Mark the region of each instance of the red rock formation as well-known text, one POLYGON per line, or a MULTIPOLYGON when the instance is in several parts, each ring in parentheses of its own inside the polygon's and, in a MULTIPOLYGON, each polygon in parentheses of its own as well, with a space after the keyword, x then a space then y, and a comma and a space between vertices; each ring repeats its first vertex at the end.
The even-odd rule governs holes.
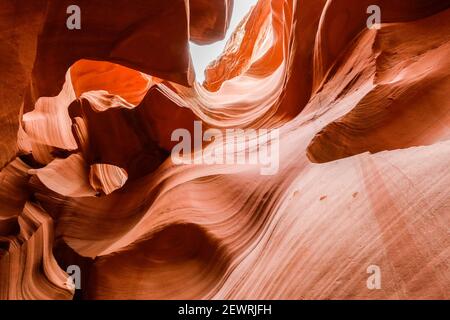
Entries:
MULTIPOLYGON (((82 11, 81 30, 66 29, 66 7, 75 1, 32 1, 20 7, 14 0, 0 2, 0 152, 0 299, 420 299, 449 299, 450 140, 450 105, 446 94, 450 88, 450 2, 439 0, 396 1, 308 0, 260 0, 234 33, 221 56, 207 68, 205 84, 195 83, 188 42, 210 43, 223 38, 230 22, 233 0, 158 0, 76 1, 82 11), (169 155, 177 143, 171 135, 178 128, 195 135, 194 121, 201 121, 204 129, 279 128, 279 167, 276 175, 260 175, 260 165, 175 163, 169 155), (368 5, 379 5, 382 17, 380 30, 366 28, 368 5), (383 275, 380 290, 367 288, 368 266, 378 265, 383 275), (67 267, 75 265, 81 269, 81 290, 70 287, 67 267)), ((202 156, 202 149, 192 149, 193 160, 202 156)), ((222 140, 218 138, 199 147, 209 148, 222 140)), ((240 144, 252 156, 259 151, 240 144)), ((226 149, 226 156, 235 156, 239 151, 226 149)))

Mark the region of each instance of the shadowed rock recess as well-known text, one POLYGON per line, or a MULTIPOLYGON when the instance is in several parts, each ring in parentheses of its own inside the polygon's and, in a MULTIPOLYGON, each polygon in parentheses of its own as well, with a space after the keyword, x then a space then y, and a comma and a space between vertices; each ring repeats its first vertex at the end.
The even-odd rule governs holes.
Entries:
POLYGON ((188 43, 211 44, 225 37, 233 12, 234 0, 57 0, 1 0, 0 13, 0 299, 450 299, 450 0, 259 0, 232 34, 222 54, 207 67, 203 84, 196 81, 188 43), (253 166, 218 164, 175 164, 171 157, 173 131, 182 127, 192 133, 195 121, 201 121, 204 128, 235 129, 279 129, 279 168, 276 174, 264 176, 253 166), (75 3, 81 9, 81 29, 69 30, 67 8, 75 3), (379 28, 367 28, 368 6, 379 5, 382 19, 379 28), (380 288, 370 288, 368 266, 378 266, 381 273, 380 288), (79 267, 81 289, 71 287, 70 268, 79 267))

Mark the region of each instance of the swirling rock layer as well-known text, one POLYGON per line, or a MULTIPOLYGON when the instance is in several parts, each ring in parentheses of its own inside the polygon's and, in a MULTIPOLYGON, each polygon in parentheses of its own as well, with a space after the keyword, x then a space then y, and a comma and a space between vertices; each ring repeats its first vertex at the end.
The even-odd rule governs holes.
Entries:
POLYGON ((46 1, 30 1, 20 5, 14 0, 0 2, 0 299, 448 299, 450 291, 450 165, 450 8, 450 2, 439 0, 402 1, 318 0, 260 0, 233 34, 221 56, 207 67, 205 84, 197 84, 191 63, 189 41, 207 45, 224 37, 232 14, 233 0, 46 1), (204 129, 279 129, 279 168, 275 175, 261 175, 258 166, 222 164, 177 164, 171 158, 173 130, 184 129, 194 136, 194 121, 201 121, 204 129), (82 29, 66 29, 66 8, 75 2, 81 9, 82 29), (366 28, 368 5, 378 5, 381 10, 381 29, 366 28), (382 281, 376 290, 368 286, 369 266, 378 266, 382 281), (74 288, 71 270, 78 270, 79 281, 74 288))

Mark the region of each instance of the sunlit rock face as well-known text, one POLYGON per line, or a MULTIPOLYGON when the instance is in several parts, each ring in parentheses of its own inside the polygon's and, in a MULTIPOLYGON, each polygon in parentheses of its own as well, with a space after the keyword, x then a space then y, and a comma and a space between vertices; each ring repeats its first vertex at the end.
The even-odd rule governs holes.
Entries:
MULTIPOLYGON (((232 16, 233 0, 31 1, 2 0, 0 10, 0 299, 449 299, 450 287, 449 263, 450 189, 450 2, 439 0, 259 0, 233 33, 221 55, 207 67, 203 84, 195 80, 188 43, 209 44, 224 38, 232 16), (171 156, 178 142, 172 138, 179 129, 195 138, 199 122, 204 130, 254 130, 260 139, 262 129, 279 130, 277 172, 264 176, 257 165, 196 162, 197 156, 220 139, 208 139, 191 149, 193 163, 179 164, 171 156), (75 1, 80 9, 80 28, 69 28, 67 19, 72 19, 69 8, 75 1), (380 8, 380 24, 369 28, 372 4, 380 8)), ((249 157, 261 151, 237 140, 249 157)), ((226 155, 237 155, 238 149, 226 150, 226 155)))

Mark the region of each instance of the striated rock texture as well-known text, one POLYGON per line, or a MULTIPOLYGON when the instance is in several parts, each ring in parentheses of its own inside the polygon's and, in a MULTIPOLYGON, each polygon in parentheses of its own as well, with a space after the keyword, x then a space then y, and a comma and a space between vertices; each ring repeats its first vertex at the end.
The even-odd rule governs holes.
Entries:
MULTIPOLYGON (((0 11, 0 299, 450 299, 450 0, 260 0, 234 32, 222 55, 207 68, 203 85, 195 81, 189 50, 189 41, 204 45, 224 38, 232 14, 233 0, 170 0, 29 1, 1 0, 0 11), (260 175, 259 165, 217 164, 176 164, 172 158, 174 129, 195 133, 194 121, 201 121, 204 129, 279 129, 279 168, 275 175, 260 175), (66 28, 67 7, 74 4, 81 8, 81 30, 66 28), (380 29, 366 27, 370 4, 381 8, 380 29), (382 279, 376 290, 367 285, 370 266, 378 266, 382 279), (74 266, 81 283, 72 282, 74 266)), ((201 150, 191 150, 195 159, 201 150)), ((257 151, 248 147, 249 156, 257 151)))

